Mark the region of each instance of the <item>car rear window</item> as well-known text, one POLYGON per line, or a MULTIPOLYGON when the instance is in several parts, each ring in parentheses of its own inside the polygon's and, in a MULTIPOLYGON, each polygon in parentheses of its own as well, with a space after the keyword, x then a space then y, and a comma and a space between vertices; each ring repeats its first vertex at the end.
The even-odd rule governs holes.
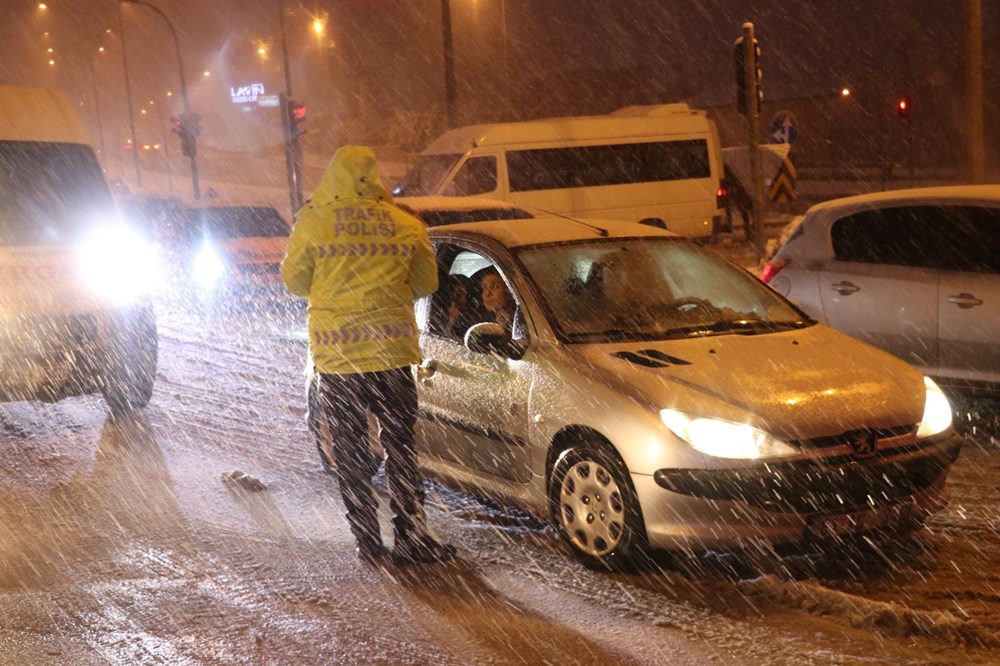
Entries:
POLYGON ((865 211, 842 218, 833 224, 830 235, 836 260, 958 271, 1000 273, 1000 208, 965 205, 948 206, 934 205, 930 206, 904 206, 865 211))
POLYGON ((205 233, 214 238, 267 237, 289 236, 290 229, 278 212, 271 207, 211 207, 213 208, 189 209, 186 213, 187 223, 194 227, 203 229, 205 233))
POLYGON ((14 141, 0 141, 0 245, 13 246, 60 244, 73 241, 81 232, 94 225, 107 222, 113 204, 98 161, 91 147, 79 144, 14 141))

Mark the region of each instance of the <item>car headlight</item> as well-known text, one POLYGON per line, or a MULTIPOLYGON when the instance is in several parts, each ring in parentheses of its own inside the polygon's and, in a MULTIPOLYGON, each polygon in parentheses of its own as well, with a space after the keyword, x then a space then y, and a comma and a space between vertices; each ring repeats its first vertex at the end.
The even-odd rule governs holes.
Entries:
POLYGON ((926 392, 924 411, 917 432, 917 438, 929 437, 940 433, 951 427, 953 416, 952 408, 947 398, 934 381, 925 376, 924 381, 926 392))
POLYGON ((752 459, 773 458, 795 455, 799 452, 787 443, 749 425, 716 419, 691 416, 677 410, 663 409, 660 413, 661 420, 674 434, 702 453, 716 457, 734 459, 752 459))
POLYGON ((212 288, 225 273, 226 265, 215 246, 207 240, 195 255, 192 267, 192 276, 196 283, 205 288, 212 288))
POLYGON ((85 238, 78 247, 78 256, 80 273, 83 279, 95 292, 117 304, 125 304, 151 292, 159 279, 159 256, 154 245, 135 232, 122 227, 105 227, 85 238))

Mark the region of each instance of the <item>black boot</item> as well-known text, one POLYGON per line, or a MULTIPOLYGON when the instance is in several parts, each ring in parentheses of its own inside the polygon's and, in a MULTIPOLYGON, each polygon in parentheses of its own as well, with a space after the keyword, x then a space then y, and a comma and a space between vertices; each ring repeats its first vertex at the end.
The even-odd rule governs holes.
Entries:
POLYGON ((381 562, 386 559, 389 554, 388 550, 382 543, 367 539, 358 540, 358 545, 356 549, 357 556, 362 561, 371 564, 376 564, 381 562))
POLYGON ((391 555, 392 562, 398 566, 405 566, 417 564, 445 562, 455 559, 457 555, 455 547, 448 544, 440 543, 429 535, 413 536, 405 535, 395 541, 391 555))

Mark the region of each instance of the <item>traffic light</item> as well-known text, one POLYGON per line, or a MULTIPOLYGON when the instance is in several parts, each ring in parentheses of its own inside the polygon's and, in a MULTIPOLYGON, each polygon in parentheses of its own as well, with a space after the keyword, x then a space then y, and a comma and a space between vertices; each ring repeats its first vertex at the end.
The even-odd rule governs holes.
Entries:
POLYGON ((734 59, 737 88, 737 108, 740 113, 746 115, 748 112, 750 100, 754 100, 756 110, 759 112, 763 98, 763 91, 761 87, 762 71, 760 66, 761 56, 761 48, 759 42, 755 37, 752 41, 752 46, 749 50, 750 62, 750 76, 748 77, 748 69, 746 59, 748 51, 744 37, 740 36, 734 44, 734 59), (751 87, 748 91, 748 82, 751 87))
POLYGON ((896 111, 899 116, 904 119, 907 119, 911 106, 909 98, 907 96, 903 96, 897 101, 896 106, 896 111))
POLYGON ((306 119, 306 108, 305 104, 289 98, 284 98, 284 106, 286 137, 289 140, 304 134, 306 130, 302 126, 306 119))
POLYGON ((202 129, 202 120, 200 114, 188 112, 179 115, 181 116, 170 118, 174 125, 173 132, 179 136, 181 143, 182 153, 188 157, 194 157, 197 152, 197 138, 200 134, 202 129))

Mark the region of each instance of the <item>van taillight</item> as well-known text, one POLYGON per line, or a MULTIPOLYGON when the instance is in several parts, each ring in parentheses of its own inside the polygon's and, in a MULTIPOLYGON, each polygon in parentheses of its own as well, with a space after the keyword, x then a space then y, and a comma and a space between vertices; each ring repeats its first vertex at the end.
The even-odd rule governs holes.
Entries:
POLYGON ((727 204, 727 200, 729 196, 729 191, 726 184, 723 181, 717 189, 716 196, 716 208, 725 208, 727 204))
POLYGON ((789 263, 787 261, 775 259, 766 264, 762 272, 760 277, 763 282, 768 283, 789 263))

